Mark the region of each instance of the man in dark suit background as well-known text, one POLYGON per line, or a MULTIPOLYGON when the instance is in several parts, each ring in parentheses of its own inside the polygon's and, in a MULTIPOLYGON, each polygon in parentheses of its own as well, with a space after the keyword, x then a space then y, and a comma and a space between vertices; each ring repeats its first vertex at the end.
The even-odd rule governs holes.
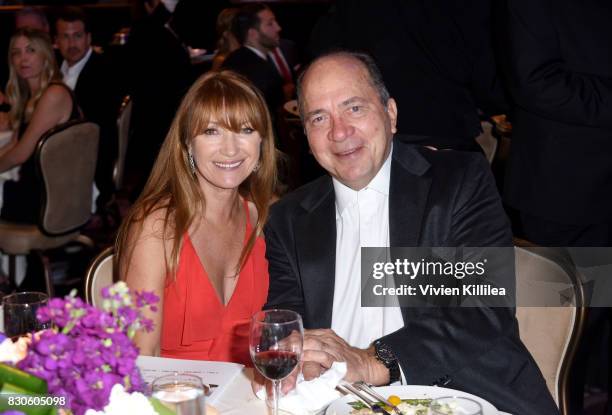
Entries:
POLYGON ((133 101, 131 124, 133 134, 128 145, 127 160, 127 172, 133 187, 132 198, 136 198, 142 190, 183 97, 195 79, 195 73, 190 61, 190 55, 183 41, 178 35, 173 20, 173 15, 160 0, 145 0, 148 15, 140 21, 135 23, 131 31, 127 46, 129 56, 127 68, 128 89, 133 101))
MULTIPOLYGON (((508 0, 503 10, 506 23, 507 42, 504 49, 507 60, 503 66, 508 69, 510 90, 514 100, 512 144, 505 182, 505 202, 520 212, 522 236, 537 244, 547 246, 612 246, 612 49, 609 42, 612 37, 612 3, 593 0, 577 2, 569 0, 508 0)), ((595 378, 608 378, 608 414, 612 414, 612 370, 601 363, 612 360, 610 340, 604 341, 612 320, 610 309, 591 308, 582 341, 570 376, 573 392, 570 407, 572 413, 582 413, 583 389, 587 368, 594 368, 601 373, 590 376, 590 382, 602 384, 595 378)))
POLYGON ((117 156, 117 133, 116 122, 120 101, 118 90, 111 67, 103 55, 94 51, 91 45, 91 34, 88 24, 87 17, 80 8, 70 7, 62 10, 56 21, 56 43, 63 60, 60 67, 64 82, 74 91, 77 102, 86 118, 100 126, 100 142, 95 177, 95 181, 100 193, 96 201, 98 213, 102 213, 103 209, 113 196, 114 186, 112 179, 114 163, 117 156))
POLYGON ((305 72, 298 86, 300 110, 310 146, 315 158, 330 174, 306 185, 274 204, 265 230, 270 277, 270 288, 266 308, 289 308, 301 313, 306 329, 302 370, 306 378, 317 376, 334 361, 346 361, 348 365, 347 382, 362 380, 379 386, 397 381, 402 373, 408 384, 440 384, 476 394, 492 402, 498 409, 516 414, 558 414, 540 371, 520 340, 513 308, 369 308, 360 306, 359 252, 361 246, 511 246, 510 230, 486 162, 480 155, 450 151, 435 151, 394 140, 398 108, 386 89, 377 68, 368 56, 344 52, 327 55, 314 61, 305 72))
POLYGON ((525 236, 537 244, 563 246, 612 246, 612 50, 608 41, 612 36, 612 7, 610 3, 590 0, 577 4, 569 0, 556 1, 542 0, 513 0, 508 2, 506 13, 508 24, 507 65, 512 95, 516 103, 514 110, 512 144, 505 190, 505 201, 522 213, 525 236))
POLYGON ((266 56, 279 46, 281 28, 276 19, 274 14, 266 5, 257 3, 243 6, 234 18, 232 24, 232 31, 242 46, 230 54, 224 62, 223 67, 238 72, 250 80, 263 94, 269 109, 273 116, 284 101, 283 81, 273 62, 266 56))
POLYGON ((373 56, 380 68, 390 93, 395 97, 402 111, 398 124, 399 133, 412 135, 408 138, 413 142, 442 148, 481 151, 475 139, 481 132, 479 109, 486 115, 505 113, 506 107, 505 96, 498 78, 491 38, 491 0, 445 1, 415 0, 338 0, 332 5, 328 14, 322 17, 313 30, 310 53, 315 56, 322 52, 339 48, 364 51, 373 56))

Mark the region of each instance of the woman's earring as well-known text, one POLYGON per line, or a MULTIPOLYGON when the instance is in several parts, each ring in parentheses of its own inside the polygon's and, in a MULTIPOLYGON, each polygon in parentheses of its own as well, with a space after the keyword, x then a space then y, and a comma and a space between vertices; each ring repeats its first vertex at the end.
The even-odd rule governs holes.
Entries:
POLYGON ((253 173, 257 172, 260 169, 261 165, 260 161, 258 161, 254 167, 253 169, 253 173))
POLYGON ((194 159, 191 149, 189 149, 188 152, 188 157, 190 169, 193 175, 195 176, 196 174, 195 162, 194 159))

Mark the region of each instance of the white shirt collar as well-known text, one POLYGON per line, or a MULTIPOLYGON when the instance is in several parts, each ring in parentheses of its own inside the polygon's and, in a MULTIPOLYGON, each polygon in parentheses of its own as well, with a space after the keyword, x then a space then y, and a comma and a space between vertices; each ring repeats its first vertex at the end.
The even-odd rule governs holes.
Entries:
POLYGON ((367 189, 372 189, 386 196, 389 194, 391 163, 393 148, 393 143, 391 143, 391 148, 387 158, 378 172, 368 185, 359 191, 356 191, 345 185, 333 177, 333 183, 335 194, 335 199, 337 214, 341 216, 345 209, 357 200, 358 193, 367 189))
POLYGON ((67 61, 64 59, 61 66, 61 71, 64 77, 78 77, 83 68, 88 61, 92 53, 92 48, 90 47, 82 59, 75 64, 71 67, 69 67, 67 61))
POLYGON ((252 51, 262 59, 266 61, 268 60, 267 56, 266 55, 256 48, 245 44, 244 46, 251 50, 252 51))

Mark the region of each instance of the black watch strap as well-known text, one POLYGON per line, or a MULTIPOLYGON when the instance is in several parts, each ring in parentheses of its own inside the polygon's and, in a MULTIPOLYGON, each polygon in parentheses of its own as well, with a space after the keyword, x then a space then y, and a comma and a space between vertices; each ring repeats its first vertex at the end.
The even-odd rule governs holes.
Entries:
POLYGON ((380 340, 376 340, 373 344, 374 346, 376 359, 382 363, 389 371, 389 384, 396 382, 400 380, 400 370, 398 361, 395 355, 389 346, 380 340))

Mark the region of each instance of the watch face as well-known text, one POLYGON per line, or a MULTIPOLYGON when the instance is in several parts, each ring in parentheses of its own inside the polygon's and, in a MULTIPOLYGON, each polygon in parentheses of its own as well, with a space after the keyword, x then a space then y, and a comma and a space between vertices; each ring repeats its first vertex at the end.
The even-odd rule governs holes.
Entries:
POLYGON ((378 357, 382 360, 386 362, 389 362, 397 360, 394 354, 385 344, 381 343, 377 343, 375 346, 376 353, 378 357))

